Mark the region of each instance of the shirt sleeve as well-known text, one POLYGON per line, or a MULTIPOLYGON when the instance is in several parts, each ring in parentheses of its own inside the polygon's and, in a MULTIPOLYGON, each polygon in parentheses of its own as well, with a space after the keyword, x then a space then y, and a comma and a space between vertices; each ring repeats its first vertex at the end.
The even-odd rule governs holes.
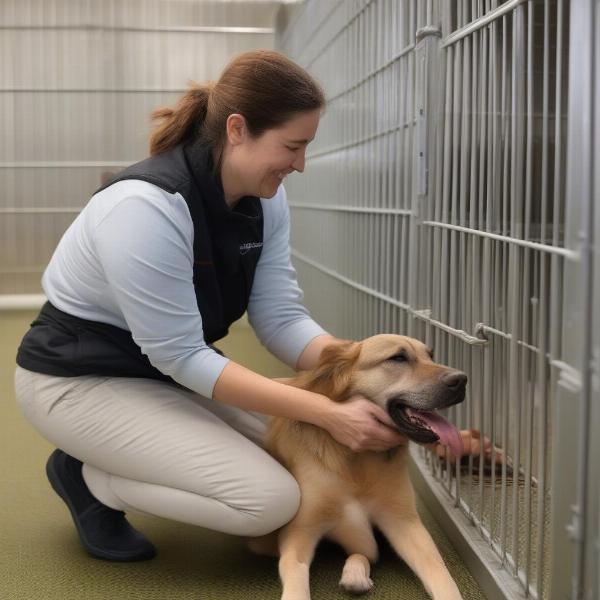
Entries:
POLYGON ((248 319, 261 343, 275 356, 293 368, 305 347, 313 338, 327 332, 312 319, 308 311, 302 304, 303 293, 298 284, 295 270, 292 265, 290 255, 290 214, 284 187, 281 185, 275 197, 269 200, 263 200, 264 226, 263 248, 256 270, 248 306, 248 319))
POLYGON ((135 342, 147 356, 152 365, 184 386, 211 399, 215 382, 229 360, 207 346, 203 336, 202 319, 197 304, 193 282, 193 242, 186 228, 193 227, 181 213, 183 200, 178 194, 167 197, 156 187, 154 192, 140 194, 130 193, 108 212, 96 226, 93 239, 99 259, 112 293, 135 342))

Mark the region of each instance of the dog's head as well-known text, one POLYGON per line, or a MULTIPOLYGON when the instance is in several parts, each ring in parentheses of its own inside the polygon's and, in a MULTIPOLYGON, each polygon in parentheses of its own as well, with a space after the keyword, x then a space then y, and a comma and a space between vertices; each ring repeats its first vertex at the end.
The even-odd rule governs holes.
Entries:
POLYGON ((458 430, 435 411, 462 402, 465 397, 467 375, 460 371, 434 362, 432 349, 416 339, 399 335, 383 334, 371 337, 359 342, 347 342, 331 344, 322 350, 318 366, 313 370, 312 387, 336 401, 341 402, 356 394, 360 394, 385 409, 401 433, 417 443, 440 442, 451 447, 452 452, 458 457, 462 452, 462 443, 458 430))

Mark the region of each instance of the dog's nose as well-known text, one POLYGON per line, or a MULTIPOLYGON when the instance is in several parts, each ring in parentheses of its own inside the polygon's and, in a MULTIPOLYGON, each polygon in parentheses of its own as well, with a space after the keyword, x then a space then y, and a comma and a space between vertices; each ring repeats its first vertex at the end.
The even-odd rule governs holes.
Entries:
POLYGON ((452 371, 443 375, 441 379, 444 384, 452 391, 458 391, 460 388, 465 387, 468 379, 467 375, 463 372, 459 371, 452 371))

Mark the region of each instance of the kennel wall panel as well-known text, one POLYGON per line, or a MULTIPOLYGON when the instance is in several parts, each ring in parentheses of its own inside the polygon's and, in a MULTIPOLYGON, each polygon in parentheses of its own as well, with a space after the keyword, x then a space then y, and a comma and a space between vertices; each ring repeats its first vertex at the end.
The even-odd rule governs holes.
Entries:
MULTIPOLYGON (((585 541, 585 555, 584 588, 590 597, 600 597, 600 478, 595 461, 587 458, 587 472, 583 475, 589 483, 588 494, 588 518, 589 526, 587 530, 593 532, 585 541)), ((593 269, 593 297, 591 301, 592 308, 600 305, 600 211, 597 201, 592 201, 600 195, 600 124, 600 61, 596 60, 592 67, 591 72, 594 89, 593 117, 592 121, 594 125, 592 142, 594 150, 592 176, 589 199, 593 207, 593 269)), ((588 423, 591 432, 600 419, 600 315, 597 310, 591 310, 592 321, 589 325, 593 336, 591 342, 594 369, 590 374, 590 411, 588 423)), ((600 457, 600 435, 589 435, 588 440, 587 457, 600 457)), ((596 32, 600 31, 600 10, 596 2, 595 12, 592 7, 590 21, 596 32)), ((591 38, 595 41, 588 52, 588 56, 600 57, 600 37, 596 35, 591 38)))
MULTIPOLYGON (((467 503, 469 516, 476 521, 503 562, 531 596, 546 597, 548 563, 543 561, 549 531, 550 443, 555 386, 547 384, 556 378, 552 365, 561 353, 561 290, 564 264, 573 254, 564 244, 564 195, 566 107, 561 72, 567 65, 561 43, 569 26, 560 5, 512 2, 500 6, 466 24, 461 6, 446 19, 448 35, 443 37, 441 92, 445 100, 437 129, 443 153, 436 166, 436 190, 423 226, 441 230, 433 235, 443 254, 432 273, 431 317, 458 330, 472 332, 481 337, 496 338, 487 353, 500 359, 483 360, 471 378, 476 390, 484 380, 498 382, 487 387, 494 400, 478 409, 491 415, 478 421, 508 458, 512 482, 503 468, 498 487, 494 475, 482 486, 483 474, 480 468, 479 501, 467 503), (482 286, 468 287, 469 275, 482 286), (446 302, 446 294, 456 301, 446 302)), ((458 470, 455 484, 450 480, 447 488, 458 500, 462 483, 458 470)))
POLYGON ((7 0, 0 3, 0 141, 0 251, 0 294, 41 293, 40 276, 63 232, 107 176, 147 156, 151 112, 159 106, 173 105, 192 81, 214 80, 232 55, 251 49, 273 47, 274 20, 278 5, 274 2, 207 2, 184 0, 108 0, 101 2, 70 0, 7 0))
POLYGON ((596 2, 585 0, 572 4, 571 19, 570 69, 568 78, 569 132, 567 140, 567 195, 569 202, 565 225, 566 245, 577 250, 577 259, 566 264, 564 291, 563 346, 564 358, 556 363, 559 370, 559 396, 556 408, 557 457, 563 462, 554 466, 555 478, 564 469, 569 469, 562 480, 566 490, 553 496, 553 530, 555 540, 564 533, 566 520, 567 546, 561 561, 555 554, 552 558, 552 591, 574 598, 597 598, 600 593, 599 577, 600 551, 598 524, 600 520, 599 474, 597 464, 600 449, 597 433, 600 416, 600 342, 597 309, 600 261, 598 250, 598 236, 600 220, 598 206, 598 157, 600 98, 598 54, 599 48, 600 5, 596 2))
POLYGON ((447 413, 460 428, 475 428, 494 442, 494 456, 503 460, 497 470, 487 470, 482 457, 471 457, 463 467, 426 453, 415 457, 490 549, 487 568, 497 580, 503 568, 513 586, 507 595, 552 598, 548 570, 562 556, 551 541, 567 534, 564 514, 558 526, 552 522, 552 491, 566 480, 554 457, 561 431, 555 412, 561 405, 565 358, 576 337, 567 324, 563 289, 580 257, 577 243, 567 236, 567 164, 570 3, 566 0, 421 2, 364 0, 342 4, 306 3, 277 35, 278 45, 323 82, 329 100, 316 139, 308 149, 305 175, 290 177, 286 186, 292 214, 292 254, 309 307, 324 326, 340 337, 359 338, 389 330, 416 336, 435 346, 436 358, 466 371, 471 379, 466 402, 447 413))

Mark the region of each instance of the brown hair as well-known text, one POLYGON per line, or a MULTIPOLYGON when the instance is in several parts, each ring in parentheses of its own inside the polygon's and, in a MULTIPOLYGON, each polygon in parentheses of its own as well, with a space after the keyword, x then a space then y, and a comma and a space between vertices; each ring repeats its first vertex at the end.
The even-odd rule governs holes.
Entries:
POLYGON ((174 108, 159 108, 152 113, 152 120, 158 123, 150 138, 150 154, 154 155, 168 151, 178 144, 193 140, 199 136, 217 148, 220 156, 226 134, 226 121, 230 114, 237 113, 244 116, 250 135, 257 138, 266 130, 281 126, 296 113, 323 108, 325 104, 325 95, 319 84, 301 67, 279 52, 267 50, 258 50, 241 54, 228 63, 217 82, 210 82, 203 85, 193 83, 174 108))

